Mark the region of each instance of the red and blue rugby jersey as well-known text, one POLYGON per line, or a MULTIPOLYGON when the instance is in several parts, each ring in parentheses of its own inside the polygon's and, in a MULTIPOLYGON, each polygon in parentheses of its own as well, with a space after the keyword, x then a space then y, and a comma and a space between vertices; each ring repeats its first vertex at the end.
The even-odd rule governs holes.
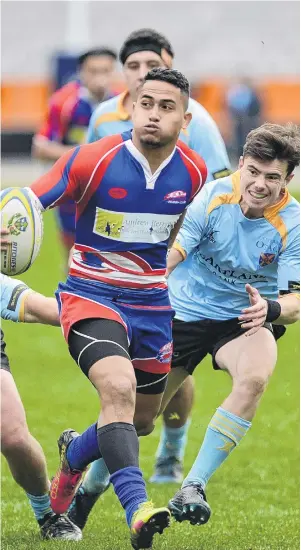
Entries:
POLYGON ((59 159, 50 171, 34 183, 31 188, 39 200, 43 209, 52 208, 72 199, 76 202, 76 234, 74 255, 69 274, 72 276, 117 286, 133 288, 147 288, 165 286, 166 258, 168 242, 171 230, 182 213, 206 181, 207 171, 203 159, 179 140, 173 152, 152 175, 147 159, 133 145, 130 131, 123 134, 106 137, 94 143, 75 148, 59 159))

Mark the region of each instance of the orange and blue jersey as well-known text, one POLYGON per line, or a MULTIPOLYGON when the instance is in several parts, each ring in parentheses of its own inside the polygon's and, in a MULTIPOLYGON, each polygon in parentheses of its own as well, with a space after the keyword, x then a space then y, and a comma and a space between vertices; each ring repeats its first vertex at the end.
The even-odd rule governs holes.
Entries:
POLYGON ((168 372, 171 354, 171 322, 173 311, 170 306, 165 278, 167 249, 171 230, 185 209, 204 184, 207 175, 206 166, 202 159, 179 140, 171 154, 153 174, 147 160, 133 144, 130 131, 123 134, 108 137, 94 143, 75 148, 60 158, 51 170, 32 185, 31 189, 39 200, 42 210, 55 207, 71 199, 76 202, 76 237, 73 257, 67 282, 59 287, 58 298, 64 335, 67 340, 71 326, 81 319, 92 317, 113 319, 127 328, 129 336, 131 332, 136 334, 135 342, 131 343, 136 362, 141 360, 141 370, 153 369, 153 372, 168 372), (149 338, 138 354, 137 347, 138 325, 143 326, 142 315, 153 318, 148 324, 157 333, 149 338), (159 322, 154 325, 154 314, 159 322))

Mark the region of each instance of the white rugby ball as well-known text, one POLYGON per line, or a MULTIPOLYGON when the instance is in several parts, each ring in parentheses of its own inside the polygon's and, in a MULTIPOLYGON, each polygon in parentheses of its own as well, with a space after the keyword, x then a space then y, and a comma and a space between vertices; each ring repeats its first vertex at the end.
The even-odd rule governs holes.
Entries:
POLYGON ((5 250, 1 250, 1 272, 9 276, 18 275, 26 271, 32 265, 38 254, 41 246, 43 234, 43 224, 42 215, 36 198, 33 192, 27 188, 9 188, 1 191, 1 228, 9 230, 9 235, 2 238, 10 242, 5 250))

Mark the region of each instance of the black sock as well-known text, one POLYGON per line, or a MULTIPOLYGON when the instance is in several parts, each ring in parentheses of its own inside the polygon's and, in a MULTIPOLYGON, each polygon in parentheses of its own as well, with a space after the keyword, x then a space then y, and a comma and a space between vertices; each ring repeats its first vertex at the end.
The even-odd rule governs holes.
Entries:
POLYGON ((137 433, 133 424, 122 422, 115 422, 97 429, 97 436, 99 449, 110 473, 112 474, 117 471, 131 466, 135 467, 139 467, 139 445, 137 433))

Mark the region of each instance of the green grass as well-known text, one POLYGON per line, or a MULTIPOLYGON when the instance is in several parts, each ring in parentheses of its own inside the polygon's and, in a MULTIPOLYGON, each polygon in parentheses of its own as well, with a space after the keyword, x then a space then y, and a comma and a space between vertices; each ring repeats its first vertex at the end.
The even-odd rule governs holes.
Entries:
MULTIPOLYGON (((212 520, 205 526, 200 527, 174 523, 162 537, 156 536, 154 550, 299 550, 299 326, 292 326, 279 344, 279 357, 277 367, 263 400, 251 431, 209 483, 207 496, 213 510, 212 520)), ((28 423, 33 434, 41 443, 47 456, 50 475, 56 470, 58 463, 56 440, 63 428, 74 427, 81 432, 97 417, 98 403, 95 391, 69 357, 60 329, 34 325, 16 325, 5 322, 3 324, 12 370, 27 412, 28 423)), ((13 481, 4 459, 2 465, 2 550, 61 549, 75 548, 73 543, 41 542, 33 516, 23 491, 13 481)), ((208 358, 197 371, 195 376, 197 392, 185 462, 186 472, 193 462, 211 415, 229 391, 230 383, 226 375, 212 371, 211 363, 208 358)), ((129 549, 128 533, 122 511, 111 488, 99 501, 84 532, 84 540, 76 546, 79 550, 118 550, 129 549)), ((45 237, 41 253, 33 267, 22 278, 34 288, 49 295, 55 290, 58 280, 63 278, 61 249, 57 239, 52 213, 47 213, 45 219, 45 237)), ((152 470, 160 428, 159 422, 153 434, 141 440, 141 465, 148 480, 152 470)), ((150 497, 159 505, 164 505, 177 489, 171 486, 149 487, 150 497)))

